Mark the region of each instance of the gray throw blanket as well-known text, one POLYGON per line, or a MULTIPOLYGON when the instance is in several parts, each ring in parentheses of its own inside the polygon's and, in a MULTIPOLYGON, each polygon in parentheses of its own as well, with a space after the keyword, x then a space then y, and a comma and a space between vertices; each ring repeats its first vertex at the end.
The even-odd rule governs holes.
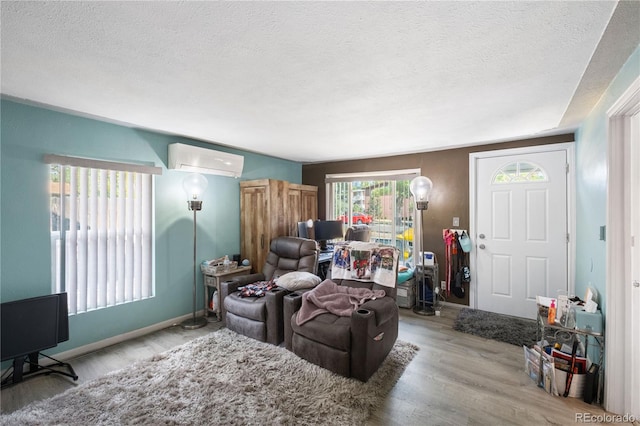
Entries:
POLYGON ((296 324, 301 325, 310 320, 323 313, 331 313, 340 316, 351 316, 352 312, 360 307, 364 302, 386 296, 385 290, 372 290, 365 288, 355 288, 347 286, 340 286, 330 280, 325 280, 312 290, 302 295, 302 304, 296 318, 296 324))

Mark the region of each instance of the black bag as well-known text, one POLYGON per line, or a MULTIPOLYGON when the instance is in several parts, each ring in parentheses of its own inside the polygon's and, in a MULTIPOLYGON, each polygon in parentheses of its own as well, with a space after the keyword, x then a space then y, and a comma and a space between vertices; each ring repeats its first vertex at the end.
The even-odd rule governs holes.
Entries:
POLYGON ((457 257, 456 261, 457 271, 455 276, 454 283, 452 291, 455 296, 459 298, 465 298, 465 289, 463 283, 470 281, 470 272, 469 268, 465 265, 465 261, 466 255, 461 246, 460 241, 456 233, 455 243, 457 246, 457 257))
POLYGON ((455 296, 459 298, 464 298, 465 294, 465 291, 463 283, 463 269, 460 269, 456 274, 454 284, 452 291, 455 296))

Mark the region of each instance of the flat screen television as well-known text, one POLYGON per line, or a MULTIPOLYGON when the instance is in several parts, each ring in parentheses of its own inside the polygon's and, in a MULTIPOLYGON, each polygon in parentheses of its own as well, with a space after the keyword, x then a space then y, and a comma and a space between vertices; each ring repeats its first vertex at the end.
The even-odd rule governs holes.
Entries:
POLYGON ((315 239, 319 242, 321 251, 327 250, 327 241, 343 237, 343 222, 339 220, 330 220, 324 221, 318 220, 314 222, 315 239))
POLYGON ((0 349, 2 361, 19 358, 54 347, 59 343, 69 339, 67 297, 66 293, 55 294, 1 303, 0 308, 0 349))

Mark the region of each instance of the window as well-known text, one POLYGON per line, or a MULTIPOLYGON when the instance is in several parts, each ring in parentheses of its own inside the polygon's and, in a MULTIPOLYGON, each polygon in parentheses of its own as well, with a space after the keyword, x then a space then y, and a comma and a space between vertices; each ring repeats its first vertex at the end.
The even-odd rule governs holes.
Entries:
POLYGON ((161 173, 160 168, 82 159, 50 155, 44 158, 50 165, 50 198, 52 275, 55 292, 67 291, 68 295, 69 313, 74 314, 152 297, 154 290, 153 183, 152 175, 161 173))
POLYGON ((514 162, 501 167, 494 175, 492 182, 494 184, 521 183, 540 182, 544 182, 548 180, 546 172, 540 167, 532 163, 524 162, 514 162))
POLYGON ((401 251, 401 261, 411 261, 414 249, 414 201, 409 189, 410 181, 415 177, 420 175, 420 170, 402 170, 381 172, 332 175, 326 175, 327 190, 329 205, 327 215, 327 219, 342 220, 345 228, 352 225, 365 224, 371 227, 371 240, 376 242, 396 246, 401 251))

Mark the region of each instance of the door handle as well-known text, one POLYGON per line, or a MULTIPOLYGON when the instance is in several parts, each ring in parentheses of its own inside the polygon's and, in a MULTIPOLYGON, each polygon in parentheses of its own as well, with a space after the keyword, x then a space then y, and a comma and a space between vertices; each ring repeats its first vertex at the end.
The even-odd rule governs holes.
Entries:
POLYGON ((479 234, 479 238, 482 239, 486 238, 485 237, 485 235, 483 234, 479 234))
POLYGON ((483 244, 480 244, 479 247, 480 249, 484 249, 487 247, 483 244))
POLYGON ((640 282, 636 280, 634 280, 632 285, 637 288, 640 287, 640 282))

